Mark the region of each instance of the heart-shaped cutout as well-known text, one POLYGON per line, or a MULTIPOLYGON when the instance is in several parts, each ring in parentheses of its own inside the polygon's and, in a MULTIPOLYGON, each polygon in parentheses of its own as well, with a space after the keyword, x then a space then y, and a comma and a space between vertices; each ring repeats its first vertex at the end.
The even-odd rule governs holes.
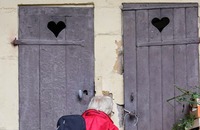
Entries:
POLYGON ((164 16, 161 20, 157 18, 153 18, 151 22, 160 32, 168 25, 170 21, 169 18, 165 17, 164 16))
POLYGON ((63 21, 59 21, 57 24, 53 21, 50 21, 47 26, 49 30, 51 30, 57 38, 57 36, 58 36, 61 31, 65 28, 66 28, 66 26, 64 22, 63 21))

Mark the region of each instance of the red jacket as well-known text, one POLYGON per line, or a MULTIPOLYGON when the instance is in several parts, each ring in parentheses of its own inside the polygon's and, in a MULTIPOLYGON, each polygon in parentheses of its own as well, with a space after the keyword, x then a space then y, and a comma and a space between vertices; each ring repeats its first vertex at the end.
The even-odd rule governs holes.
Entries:
POLYGON ((94 110, 92 109, 88 109, 90 110, 86 110, 82 115, 85 120, 86 124, 86 130, 118 130, 118 129, 114 124, 113 122, 107 114, 101 111, 94 110))

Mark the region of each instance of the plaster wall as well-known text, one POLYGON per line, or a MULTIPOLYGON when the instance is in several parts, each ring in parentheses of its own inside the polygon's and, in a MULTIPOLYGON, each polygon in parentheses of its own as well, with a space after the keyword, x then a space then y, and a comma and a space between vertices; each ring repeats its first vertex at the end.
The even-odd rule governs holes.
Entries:
POLYGON ((122 68, 121 51, 123 50, 122 45, 122 26, 121 13, 122 3, 156 3, 160 2, 163 3, 167 3, 200 2, 199 0, 8 0, 0 0, 0 14, 1 18, 0 25, 0 107, 0 130, 18 130, 19 124, 18 120, 19 118, 18 106, 19 108, 18 99, 19 95, 18 94, 18 47, 11 44, 14 39, 18 37, 18 5, 38 5, 42 4, 46 5, 65 6, 94 6, 94 19, 95 41, 95 83, 97 95, 106 94, 112 94, 116 103, 114 108, 116 112, 113 118, 116 125, 122 130, 124 128, 121 127, 118 115, 118 105, 123 105, 123 81, 122 68))

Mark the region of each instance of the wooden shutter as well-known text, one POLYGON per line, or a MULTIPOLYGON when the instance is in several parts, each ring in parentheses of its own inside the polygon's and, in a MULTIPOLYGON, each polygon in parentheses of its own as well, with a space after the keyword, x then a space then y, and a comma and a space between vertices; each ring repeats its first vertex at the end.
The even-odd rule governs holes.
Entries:
POLYGON ((175 4, 177 3, 169 4, 127 4, 123 4, 123 26, 124 58, 124 66, 125 108, 138 113, 139 119, 137 126, 134 126, 134 120, 130 118, 125 119, 126 127, 125 125, 126 130, 142 130, 146 129, 151 130, 170 130, 174 122, 183 116, 182 110, 182 106, 171 102, 175 105, 175 109, 167 103, 167 99, 168 99, 180 93, 174 88, 174 84, 188 89, 192 86, 198 85, 198 73, 199 69, 198 52, 198 4, 194 3, 175 4), (152 24, 154 17, 161 21, 165 18, 169 19, 168 25, 166 19, 166 26, 161 30, 152 24))
POLYGON ((74 114, 81 114, 86 109, 90 99, 94 94, 94 41, 93 8, 89 7, 85 8, 61 7, 23 6, 19 6, 19 39, 17 42, 19 45, 19 86, 20 104, 19 108, 20 112, 20 130, 51 130, 56 129, 56 124, 59 117, 63 115, 74 114), (79 99, 78 94, 79 90, 84 91, 82 99, 79 99), (51 22, 55 23, 50 27, 47 26, 51 22), (49 28, 54 28, 54 32, 49 28), (63 23, 66 25, 64 29, 63 23))

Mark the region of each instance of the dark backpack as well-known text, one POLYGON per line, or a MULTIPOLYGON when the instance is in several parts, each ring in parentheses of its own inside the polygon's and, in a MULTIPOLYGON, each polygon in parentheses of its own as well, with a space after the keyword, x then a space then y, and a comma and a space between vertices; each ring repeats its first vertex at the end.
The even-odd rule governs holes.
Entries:
POLYGON ((57 130, 86 130, 86 127, 84 118, 80 115, 68 115, 60 117, 57 123, 57 130))

